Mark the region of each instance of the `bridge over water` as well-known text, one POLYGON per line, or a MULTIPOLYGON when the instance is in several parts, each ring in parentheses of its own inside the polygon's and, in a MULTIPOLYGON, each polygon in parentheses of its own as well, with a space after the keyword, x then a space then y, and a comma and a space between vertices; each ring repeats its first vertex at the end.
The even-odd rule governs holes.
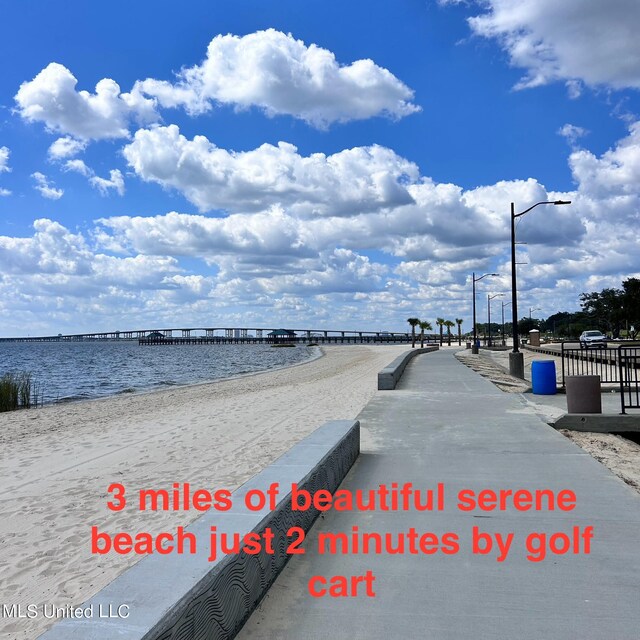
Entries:
MULTIPOLYGON (((144 345, 198 344, 259 343, 289 342, 294 343, 405 343, 413 341, 410 332, 401 332, 344 330, 310 329, 287 329, 285 335, 269 335, 283 328, 233 327, 189 327, 187 328, 156 328, 106 332, 0 338, 0 342, 58 342, 135 340, 144 345)), ((436 334, 425 335, 425 341, 432 342, 436 340, 436 334)))

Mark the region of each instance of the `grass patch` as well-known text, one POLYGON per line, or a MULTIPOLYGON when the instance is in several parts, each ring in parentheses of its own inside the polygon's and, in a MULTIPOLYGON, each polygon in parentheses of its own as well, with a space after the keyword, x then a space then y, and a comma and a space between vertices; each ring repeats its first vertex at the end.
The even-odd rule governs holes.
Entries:
POLYGON ((32 378, 31 374, 25 371, 14 373, 6 373, 0 379, 0 412, 10 411, 25 408, 36 407, 41 401, 41 394, 39 386, 32 378))

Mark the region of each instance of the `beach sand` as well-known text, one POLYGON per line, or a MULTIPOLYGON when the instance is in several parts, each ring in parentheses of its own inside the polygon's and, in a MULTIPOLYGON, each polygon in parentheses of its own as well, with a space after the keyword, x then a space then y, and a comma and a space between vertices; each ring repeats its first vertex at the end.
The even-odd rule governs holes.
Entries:
MULTIPOLYGON (((0 414, 1 487, 0 497, 0 604, 78 606, 141 558, 135 554, 99 556, 91 554, 91 525, 112 535, 122 530, 130 533, 171 531, 196 519, 200 513, 192 511, 140 512, 133 496, 141 489, 171 489, 173 484, 189 482, 193 489, 235 489, 329 419, 354 419, 377 390, 377 372, 407 349, 407 345, 377 346, 332 346, 324 348, 325 355, 317 360, 281 370, 206 384, 0 414), (109 484, 121 482, 132 502, 117 514, 107 508, 109 484)), ((55 622, 39 616, 33 619, 0 617, 0 640, 35 638, 55 622)))

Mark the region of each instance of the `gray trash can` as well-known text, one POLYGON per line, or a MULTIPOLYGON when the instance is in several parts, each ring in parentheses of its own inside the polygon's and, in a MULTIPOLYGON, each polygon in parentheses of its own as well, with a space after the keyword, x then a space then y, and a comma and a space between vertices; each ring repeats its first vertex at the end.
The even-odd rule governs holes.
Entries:
POLYGON ((591 413, 602 414, 600 375, 580 375, 578 376, 567 376, 565 379, 568 413, 591 413))

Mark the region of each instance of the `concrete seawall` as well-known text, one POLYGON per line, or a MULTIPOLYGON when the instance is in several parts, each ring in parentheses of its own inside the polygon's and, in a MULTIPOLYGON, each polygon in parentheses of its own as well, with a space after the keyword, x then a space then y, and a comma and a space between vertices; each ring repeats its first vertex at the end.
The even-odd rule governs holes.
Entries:
POLYGON ((429 346, 431 347, 418 348, 408 351, 399 356, 378 373, 378 390, 394 390, 402 375, 409 361, 417 355, 436 351, 440 348, 437 346, 429 346))
POLYGON ((85 618, 65 618, 41 636, 41 640, 183 640, 232 638, 258 604, 289 559, 288 547, 296 538, 287 535, 291 527, 300 527, 307 531, 320 512, 315 509, 294 512, 291 507, 291 487, 294 483, 312 493, 324 489, 334 493, 358 456, 360 448, 360 427, 357 421, 340 420, 326 423, 233 493, 231 509, 225 512, 208 511, 185 530, 196 536, 196 553, 147 556, 81 606, 92 614, 85 618), (264 543, 259 553, 251 554, 242 551, 209 561, 212 526, 219 536, 239 533, 241 537, 250 532, 264 536, 265 530, 273 532, 272 554, 264 543), (245 499, 249 493, 266 495, 275 483, 279 487, 275 508, 254 511, 247 508, 245 499), (100 613, 115 612, 126 602, 122 617, 100 617, 100 613))

